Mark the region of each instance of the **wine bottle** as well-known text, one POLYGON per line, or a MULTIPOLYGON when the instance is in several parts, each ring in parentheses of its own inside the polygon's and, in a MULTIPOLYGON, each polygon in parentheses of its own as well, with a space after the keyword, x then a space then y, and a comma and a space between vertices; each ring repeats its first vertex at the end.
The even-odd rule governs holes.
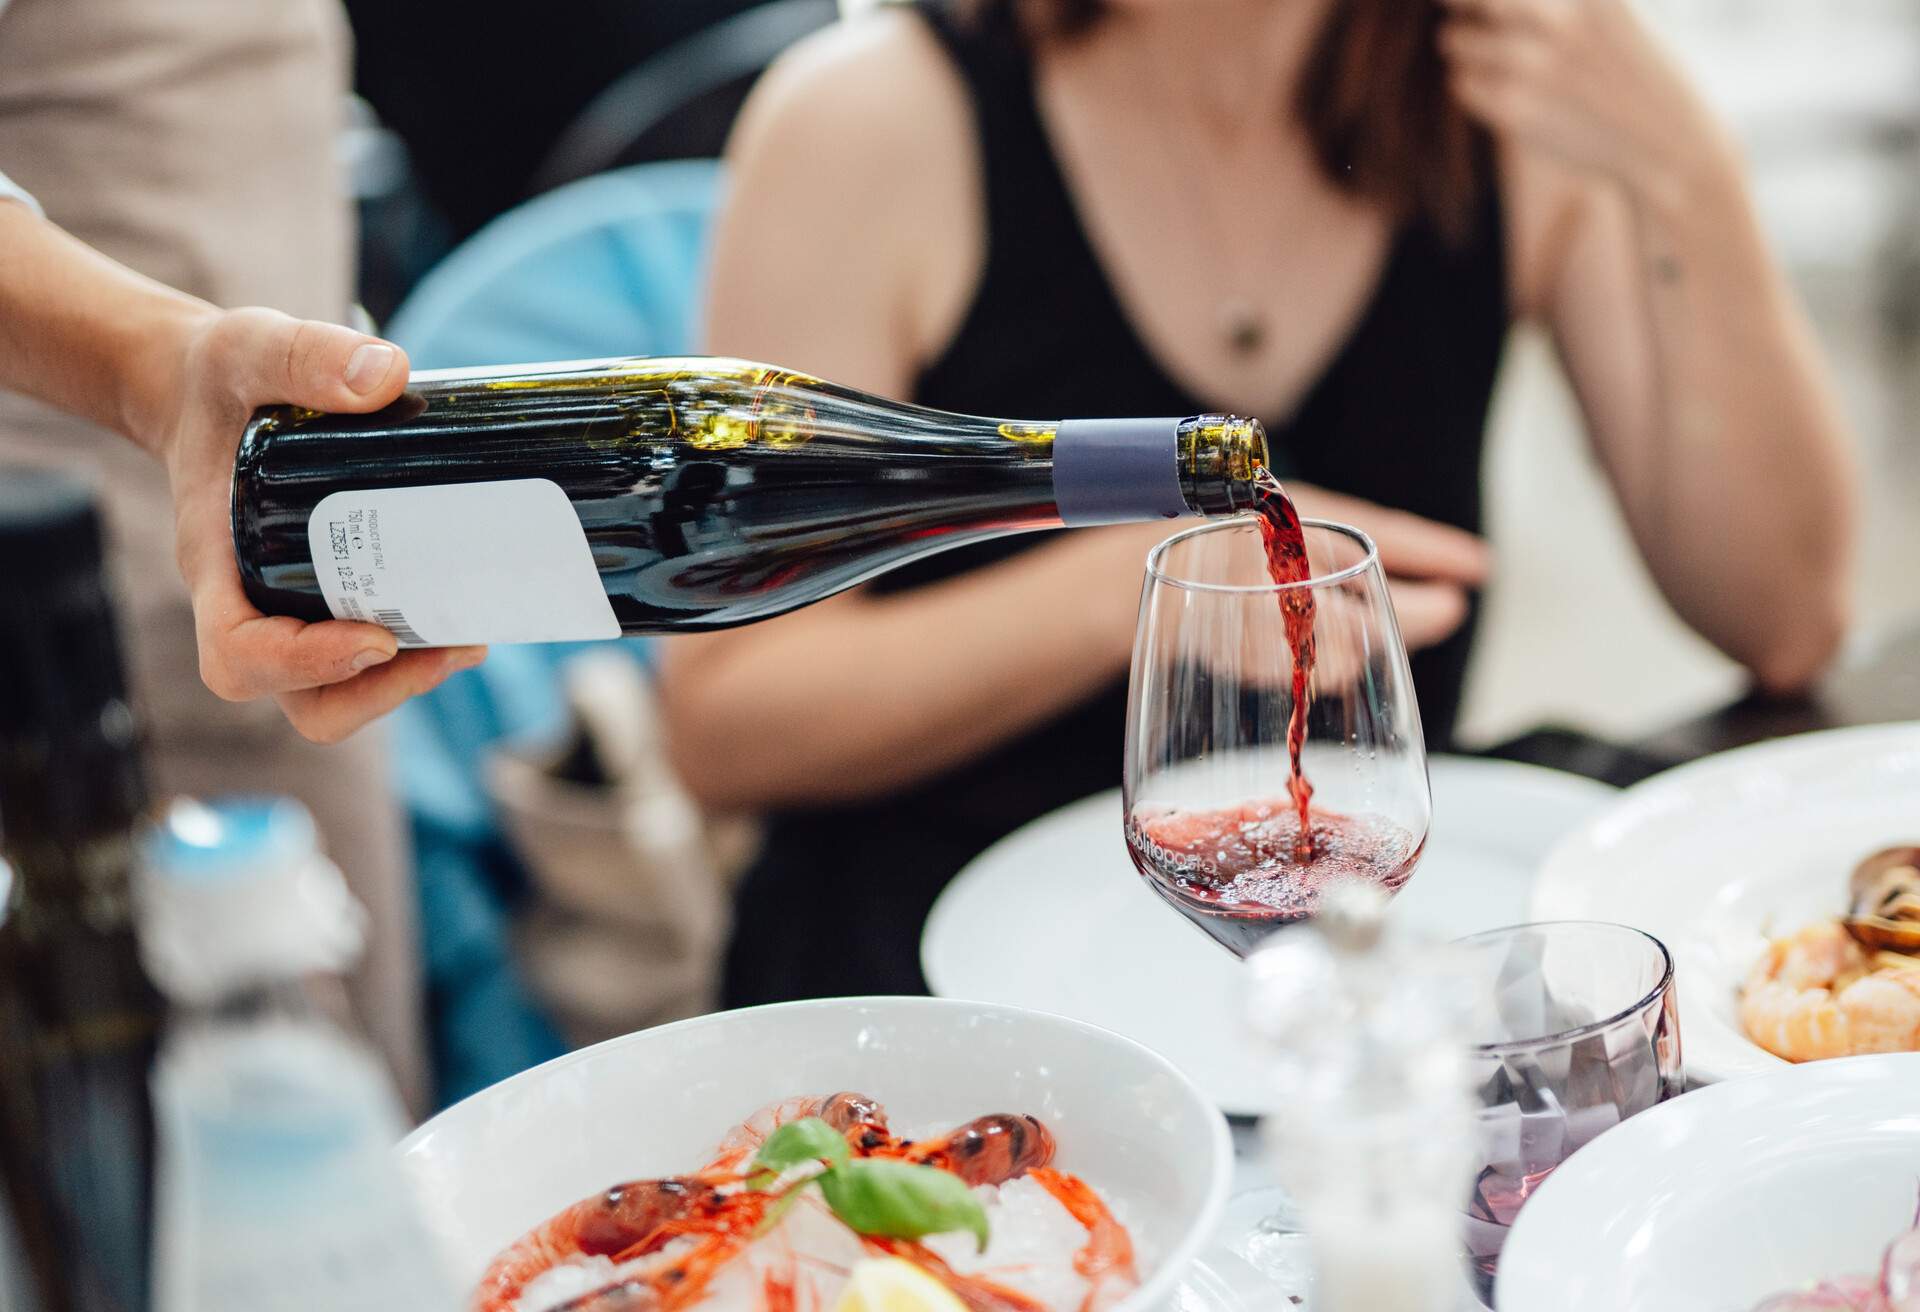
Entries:
POLYGON ((773 367, 725 359, 674 358, 598 361, 417 374, 404 398, 378 413, 350 417, 277 407, 255 415, 240 443, 233 486, 234 545, 248 595, 262 611, 307 619, 352 618, 384 624, 407 646, 603 638, 625 633, 712 630, 770 617, 843 591, 886 570, 942 549, 1017 531, 1237 512, 1251 507, 1267 445, 1258 422, 1226 416, 1014 422, 956 415, 890 401, 773 367))
POLYGON ((41 1312, 146 1312, 148 1293, 153 1136, 147 1086, 163 1009, 138 956, 131 901, 132 834, 146 794, 103 577, 100 520, 85 489, 48 473, 0 469, 0 871, 7 912, 0 920, 0 1170, 41 1312))

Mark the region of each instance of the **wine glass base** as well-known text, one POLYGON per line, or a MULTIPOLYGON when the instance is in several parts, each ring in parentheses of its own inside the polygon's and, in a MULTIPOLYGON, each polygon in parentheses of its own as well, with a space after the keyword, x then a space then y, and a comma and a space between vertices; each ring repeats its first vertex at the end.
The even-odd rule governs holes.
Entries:
MULTIPOLYGON (((1314 1312, 1314 1267, 1308 1238, 1285 1189, 1265 1186, 1240 1193, 1230 1198, 1213 1241, 1194 1259, 1163 1307, 1167 1312, 1314 1312)), ((1464 1262, 1455 1306, 1458 1312, 1485 1312, 1489 1304, 1476 1295, 1464 1262)))
POLYGON ((1299 1226, 1290 1199, 1282 1188, 1252 1188, 1230 1198, 1213 1241, 1194 1259, 1166 1306, 1169 1312, 1249 1312, 1312 1307, 1313 1266, 1306 1236, 1299 1226))

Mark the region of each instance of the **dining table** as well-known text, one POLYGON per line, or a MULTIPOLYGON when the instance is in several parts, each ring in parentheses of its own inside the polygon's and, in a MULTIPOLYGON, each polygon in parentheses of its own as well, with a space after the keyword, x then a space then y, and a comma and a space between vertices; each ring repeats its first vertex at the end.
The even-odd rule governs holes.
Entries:
MULTIPOLYGON (((1920 624, 1857 640, 1832 670, 1808 690, 1787 697, 1755 691, 1641 736, 1618 742, 1567 727, 1545 726, 1485 748, 1476 754, 1571 772, 1619 787, 1627 787, 1661 772, 1708 755, 1788 735, 1858 726, 1920 720, 1920 624)), ((1257 1122, 1251 1117, 1229 1116, 1236 1154, 1235 1193, 1274 1186, 1277 1180, 1261 1146, 1257 1122)), ((1472 1312, 1482 1306, 1465 1288, 1464 1278, 1459 1312, 1472 1312)))
POLYGON ((1755 692, 1625 742, 1608 741, 1576 730, 1548 726, 1485 748, 1482 754, 1581 774, 1623 788, 1662 771, 1708 755, 1784 736, 1846 727, 1920 720, 1920 624, 1858 639, 1830 673, 1805 692, 1785 697, 1755 692))

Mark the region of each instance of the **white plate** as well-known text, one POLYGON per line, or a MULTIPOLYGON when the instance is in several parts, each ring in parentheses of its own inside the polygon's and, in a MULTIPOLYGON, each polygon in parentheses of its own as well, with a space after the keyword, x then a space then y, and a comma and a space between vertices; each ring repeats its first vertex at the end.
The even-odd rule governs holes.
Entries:
POLYGON ((562 1208, 620 1181, 679 1173, 701 1166, 725 1131, 765 1104, 799 1094, 855 1089, 877 1098, 897 1124, 960 1122, 995 1111, 1037 1114, 1057 1135, 1059 1164, 1104 1191, 1124 1209, 1144 1256, 1143 1285, 1118 1307, 1141 1312, 1163 1300, 1217 1223, 1233 1176, 1232 1146, 1225 1121, 1202 1092, 1165 1060, 1125 1038, 1067 1019, 1011 1008, 927 998, 870 998, 791 1003, 712 1015, 628 1035, 544 1064, 473 1096, 429 1121, 401 1144, 402 1157, 457 1278, 469 1288, 498 1251, 562 1208))
POLYGON ((1920 1087, 1920 1054, 1898 1054, 1814 1063, 1692 1092, 1628 1120, 1577 1152, 1525 1204, 1503 1252, 1495 1302, 1503 1312, 1746 1312, 1762 1299, 1819 1279, 1876 1272, 1885 1246, 1912 1223, 1920 1171, 1920 1116, 1915 1115, 1914 1090, 1920 1087))
MULTIPOLYGON (((1239 968, 1234 958, 1158 899, 1135 872, 1123 839, 1120 793, 1116 790, 1074 803, 1011 834, 970 863, 940 895, 922 937, 922 967, 935 994, 1035 1007, 1124 1033, 1170 1058, 1230 1113, 1258 1114, 1267 1109, 1264 1085, 1238 1024, 1239 968)), ((1451 937, 1525 920, 1529 882, 1554 842, 1606 806, 1618 791, 1582 777, 1515 763, 1437 756, 1429 762, 1434 816, 1427 851, 1407 887, 1395 898, 1393 914, 1437 937, 1451 937)))
POLYGON ((1747 1040, 1735 1016, 1737 988, 1769 937, 1844 911, 1850 872, 1859 859, 1884 846, 1920 841, 1920 723, 1840 730, 1782 739, 1709 757, 1657 776, 1622 793, 1614 807, 1565 840, 1549 857, 1533 892, 1532 919, 1602 919, 1636 926, 1663 940, 1674 956, 1685 1060, 1689 1079, 1710 1082, 1779 1069, 1787 1064, 1747 1040))

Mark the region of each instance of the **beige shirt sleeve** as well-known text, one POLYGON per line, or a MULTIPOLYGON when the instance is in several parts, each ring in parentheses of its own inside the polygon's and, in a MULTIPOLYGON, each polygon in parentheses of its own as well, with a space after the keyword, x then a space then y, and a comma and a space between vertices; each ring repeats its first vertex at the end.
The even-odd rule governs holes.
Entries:
POLYGON ((18 201, 39 212, 39 206, 30 195, 11 181, 4 173, 0 173, 0 201, 18 201))
MULTIPOLYGON (((0 201, 17 201, 25 204, 31 209, 40 212, 40 207, 34 198, 10 180, 4 173, 0 171, 0 201)), ((0 0, 0 10, 5 10, 7 0, 0 0)))

